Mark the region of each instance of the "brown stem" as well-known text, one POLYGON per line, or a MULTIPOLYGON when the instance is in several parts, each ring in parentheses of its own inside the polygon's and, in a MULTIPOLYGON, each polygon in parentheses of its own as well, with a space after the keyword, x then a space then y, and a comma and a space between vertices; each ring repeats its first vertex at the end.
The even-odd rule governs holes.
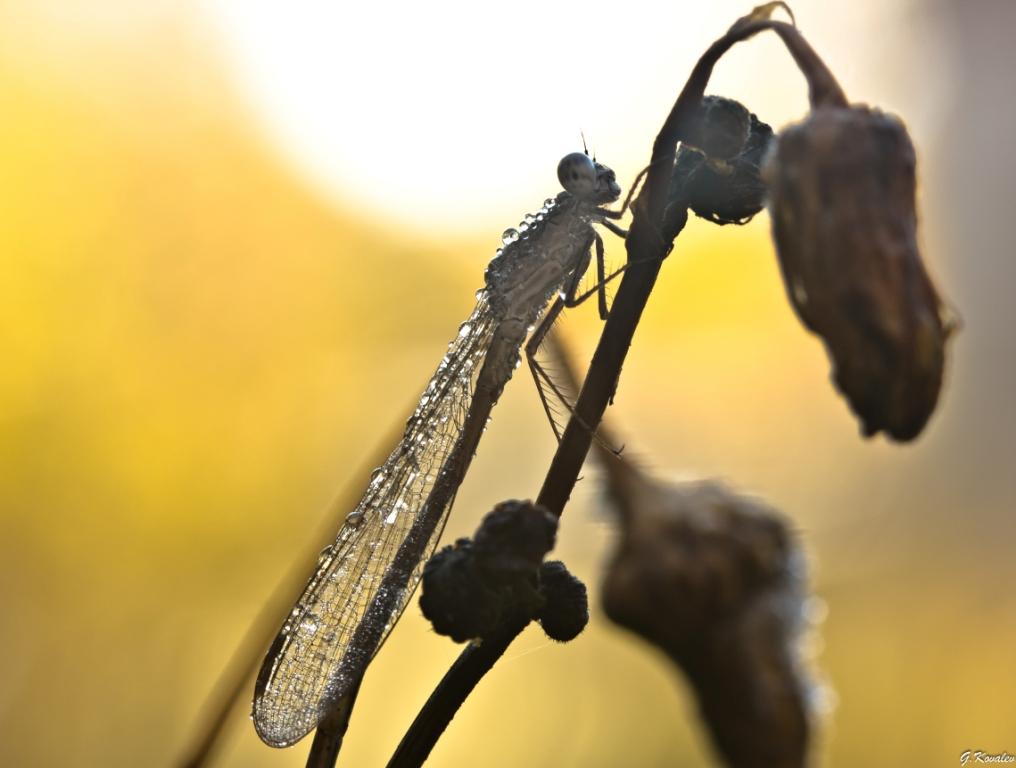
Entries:
MULTIPOLYGON (((592 434, 613 394, 618 376, 637 324, 655 281, 667 248, 659 234, 659 226, 647 220, 644 210, 663 210, 677 142, 661 142, 657 139, 646 185, 640 198, 651 188, 657 190, 660 200, 643 208, 637 204, 633 225, 626 242, 630 267, 626 270, 592 362, 586 381, 548 472, 538 502, 556 515, 560 515, 574 485, 589 447, 592 434)), ((449 670, 406 734, 388 768, 407 768, 421 765, 461 704, 526 625, 508 625, 496 638, 488 638, 480 645, 469 644, 449 670)))
POLYGON ((317 727, 306 764, 306 768, 332 768, 335 764, 345 735, 360 686, 358 681, 351 690, 330 709, 325 717, 317 727))
MULTIPOLYGON (((626 242, 629 266, 622 280, 573 411, 536 501, 557 516, 561 514, 574 486, 603 413, 612 400, 633 335, 672 242, 687 221, 686 212, 676 214, 668 193, 677 145, 692 128, 697 109, 716 62, 735 44, 767 29, 778 33, 809 82, 811 105, 846 105, 846 98, 832 74, 792 24, 763 20, 734 25, 729 32, 712 44, 697 63, 654 142, 648 178, 633 208, 635 214, 626 242)), ((420 766, 466 697, 524 627, 508 626, 495 643, 468 646, 444 677, 405 736, 388 768, 420 766)))
MULTIPOLYGON (((593 449, 607 480, 606 484, 612 495, 626 498, 637 494, 636 487, 644 481, 634 466, 609 447, 622 445, 622 441, 610 428, 607 422, 603 420, 596 431, 598 439, 593 443, 593 449)), ((563 390, 573 399, 580 387, 579 375, 566 344, 559 330, 555 328, 547 336, 547 348, 561 382, 563 390)), ((624 516, 628 511, 623 504, 617 503, 619 515, 624 516)))
POLYGON ((468 645, 433 692, 410 727, 388 764, 388 768, 405 768, 422 765, 430 753, 436 741, 475 686, 530 622, 528 616, 522 621, 509 624, 494 634, 484 638, 482 643, 468 645))

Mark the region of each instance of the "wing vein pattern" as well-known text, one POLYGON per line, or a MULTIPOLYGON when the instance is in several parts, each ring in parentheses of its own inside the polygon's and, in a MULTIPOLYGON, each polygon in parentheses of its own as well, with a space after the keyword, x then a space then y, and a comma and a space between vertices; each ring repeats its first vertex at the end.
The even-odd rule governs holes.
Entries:
MULTIPOLYGON (((398 446, 373 474, 363 498, 347 518, 334 543, 323 551, 315 572, 274 643, 257 682, 254 705, 254 724, 263 740, 278 747, 291 744, 316 727, 321 718, 323 703, 336 700, 335 677, 352 635, 378 591, 383 576, 428 497, 444 463, 460 435, 469 406, 475 378, 490 345, 498 322, 482 290, 474 311, 460 329, 425 390, 398 446)), ((406 605, 439 538, 450 507, 449 501, 425 551, 382 634, 385 638, 406 605)))

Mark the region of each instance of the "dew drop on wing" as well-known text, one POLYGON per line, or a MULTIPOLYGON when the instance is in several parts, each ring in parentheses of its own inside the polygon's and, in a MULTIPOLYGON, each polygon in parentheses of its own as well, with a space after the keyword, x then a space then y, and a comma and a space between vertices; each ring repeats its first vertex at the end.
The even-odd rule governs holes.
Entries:
POLYGON ((508 228, 502 235, 502 240, 505 245, 509 245, 515 242, 519 239, 519 232, 513 228, 508 228))
POLYGON ((803 283, 795 279, 792 284, 792 290, 793 296, 798 305, 803 306, 808 303, 808 295, 803 283))
POLYGON ((827 602, 821 598, 816 596, 812 596, 805 601, 804 611, 806 620, 809 624, 817 626, 823 623, 828 616, 829 611, 827 602))
MULTIPOLYGON (((273 744, 294 741, 316 725, 320 707, 341 693, 362 671, 372 654, 361 648, 348 648, 348 629, 363 620, 376 622, 386 635, 408 600, 419 574, 415 572, 406 584, 384 597, 381 576, 414 518, 416 507, 439 477, 447 475, 446 457, 455 445, 471 394, 473 376, 487 354, 498 319, 489 302, 489 290, 477 290, 478 305, 467 321, 470 330, 454 337, 453 347, 427 385, 422 406, 380 471, 375 473, 366 495, 352 512, 363 511, 359 530, 346 529, 338 534, 335 552, 300 599, 301 615, 290 619, 278 655, 274 657, 255 705, 255 722, 273 744), (304 623, 313 607, 317 628, 312 632, 304 623)), ((428 546, 433 546, 438 538, 432 534, 428 546)))
POLYGON ((318 628, 319 624, 316 617, 311 616, 304 620, 301 624, 301 629, 308 632, 312 634, 316 632, 318 628))

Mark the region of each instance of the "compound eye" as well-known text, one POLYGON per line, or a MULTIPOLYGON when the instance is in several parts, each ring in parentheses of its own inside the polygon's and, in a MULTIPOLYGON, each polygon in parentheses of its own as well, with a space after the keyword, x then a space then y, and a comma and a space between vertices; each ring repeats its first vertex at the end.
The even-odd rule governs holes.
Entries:
POLYGON ((559 162, 557 174, 563 188, 577 197, 582 198, 590 198, 596 189, 597 179, 597 172, 594 162, 584 153, 575 152, 567 155, 559 162))

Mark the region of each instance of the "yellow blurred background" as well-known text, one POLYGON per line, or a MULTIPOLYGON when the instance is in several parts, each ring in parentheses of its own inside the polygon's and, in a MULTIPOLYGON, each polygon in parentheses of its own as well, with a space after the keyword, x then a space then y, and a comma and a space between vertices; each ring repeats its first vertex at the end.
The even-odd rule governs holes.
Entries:
MULTIPOLYGON (((389 7, 390 29, 447 57, 455 77, 410 78, 417 64, 376 18, 341 17, 332 51, 319 23, 325 4, 5 0, 0 3, 0 441, 0 766, 170 766, 189 742, 208 691, 266 596, 309 540, 335 490, 362 481, 366 458, 407 412, 470 306, 501 232, 556 191, 553 168, 584 128, 625 185, 647 159, 653 136, 695 58, 749 4, 720 1, 708 9, 572 5, 513 24, 440 3, 419 19, 389 7), (273 13, 295 56, 308 29, 301 67, 282 73, 243 21, 246 15, 271 32, 273 13), (361 66, 329 69, 329 56, 359 37, 361 66), (295 124, 290 111, 294 75, 305 87, 295 124), (319 116, 324 129, 303 137, 291 127, 319 116), (504 118, 491 118, 489 90, 503 99, 504 118)), ((815 587, 830 609, 814 652, 837 702, 819 730, 821 766, 955 765, 963 749, 1016 753, 1016 616, 1013 506, 1016 499, 1011 225, 1015 162, 1011 84, 1016 6, 1006 2, 794 3, 799 22, 852 97, 904 115, 918 146, 923 245, 930 268, 966 323, 954 345, 940 410, 916 445, 865 442, 829 380, 821 344, 798 326, 784 298, 764 214, 742 229, 691 223, 667 264, 633 347, 610 418, 634 454, 662 476, 718 475, 765 497, 793 518, 811 552, 815 587)), ((434 752, 431 765, 665 766, 705 764, 710 755, 684 687, 665 660, 595 612, 587 632, 562 647, 530 628, 473 695, 434 752)), ((429 632, 413 603, 366 679, 340 765, 382 765, 458 648, 429 632)), ((535 495, 554 446, 532 386, 521 369, 496 412, 445 536, 467 535, 497 500, 535 495)), ((760 39, 738 49, 719 68, 711 91, 737 97, 776 128, 804 113, 804 86, 775 40, 760 39)), ((590 467, 564 517, 557 553, 595 589, 613 531, 590 467)), ((310 740, 282 753, 263 746, 239 712, 218 755, 218 765, 301 766, 310 740)), ((562 328, 578 350, 590 351, 598 333, 594 311, 571 312, 562 328)))

